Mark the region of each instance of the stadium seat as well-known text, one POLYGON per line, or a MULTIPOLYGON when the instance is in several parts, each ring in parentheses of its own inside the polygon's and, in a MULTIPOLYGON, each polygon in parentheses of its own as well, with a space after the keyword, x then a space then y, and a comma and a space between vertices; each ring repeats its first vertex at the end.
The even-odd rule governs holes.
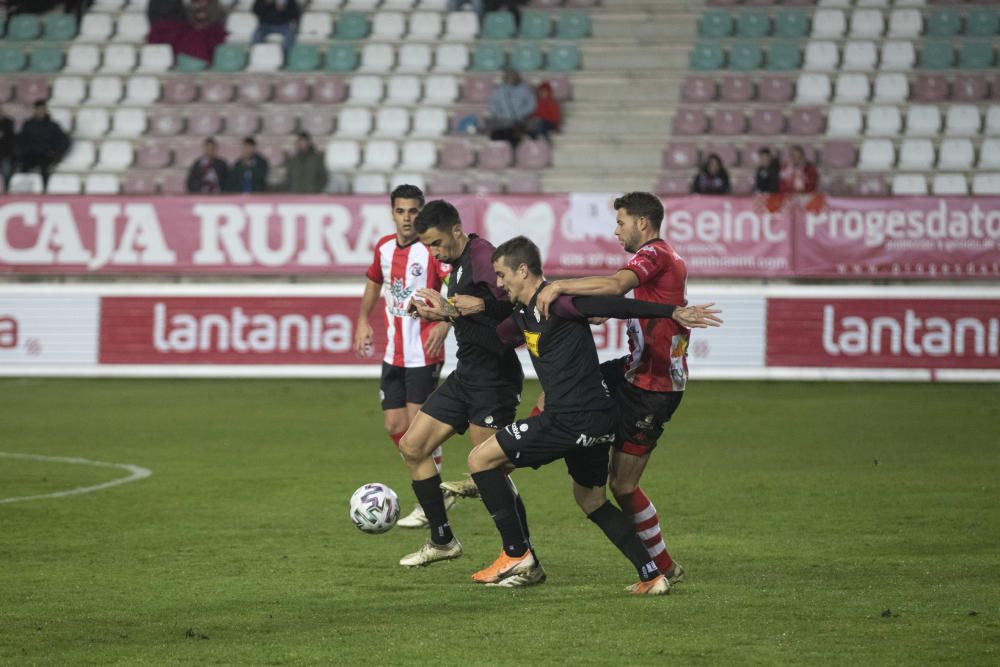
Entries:
POLYGON ((708 102, 716 99, 717 93, 715 81, 709 77, 699 76, 692 76, 685 79, 681 89, 681 100, 684 102, 708 102))
POLYGON ((761 49, 757 44, 744 42, 735 44, 730 48, 728 60, 730 69, 742 71, 754 70, 761 67, 763 60, 761 49))
POLYGON ((227 40, 244 43, 249 42, 258 24, 258 19, 254 14, 244 11, 234 11, 227 14, 225 27, 227 34, 227 40))
POLYGON ((43 184, 41 175, 36 173, 16 173, 11 176, 8 190, 8 194, 43 194, 43 184))
POLYGON ((882 12, 876 9, 857 9, 851 13, 850 26, 850 38, 875 39, 881 37, 885 30, 884 20, 882 12))
POLYGON ((834 137, 854 137, 861 134, 863 123, 861 109, 855 106, 835 106, 830 109, 827 120, 827 135, 834 137))
MULTIPOLYGON (((312 90, 312 98, 315 103, 327 105, 339 104, 343 102, 347 96, 347 90, 342 79, 335 77, 324 77, 315 81, 312 90)), ((380 94, 380 90, 373 87, 370 93, 372 96, 380 94)), ((368 85, 364 81, 370 81, 370 77, 362 81, 361 86, 368 85)), ((362 92, 359 88, 359 94, 362 92)))
POLYGON ((443 145, 441 150, 439 166, 445 169, 466 169, 472 166, 475 160, 475 153, 471 143, 466 140, 454 140, 448 142, 443 145))
POLYGON ((771 136, 776 136, 781 134, 785 127, 785 122, 784 117, 780 110, 768 109, 756 109, 751 117, 750 124, 752 135, 771 136))
POLYGON ((408 37, 415 40, 430 41, 436 41, 441 34, 442 26, 441 14, 437 12, 416 11, 410 14, 408 37))
POLYGON ((56 41, 63 42, 72 40, 76 36, 77 28, 77 24, 75 15, 66 13, 52 13, 45 16, 44 21, 44 39, 48 41, 56 41))
POLYGON ((509 174, 506 186, 506 191, 511 194, 534 194, 542 191, 542 182, 540 172, 524 171, 515 171, 509 174))
MULTIPOLYGON (((752 79, 746 75, 731 75, 725 77, 720 84, 720 95, 722 100, 727 102, 738 103, 746 102, 753 99, 755 91, 752 79)), ((714 82, 711 87, 714 89, 714 82)))
POLYGON ((145 41, 150 28, 148 19, 144 13, 124 13, 118 16, 116 24, 115 40, 119 42, 140 43, 145 41))
POLYGON ((233 80, 228 78, 208 79, 202 86, 201 91, 201 95, 202 101, 212 104, 223 104, 232 101, 235 96, 235 88, 233 80))
POLYGON ((897 174, 893 176, 891 188, 894 195, 913 196, 926 195, 928 191, 926 179, 923 175, 917 174, 897 174))
POLYGON ((316 137, 327 136, 334 132, 334 117, 327 113, 307 113, 302 115, 300 122, 302 130, 316 137))
POLYGON ((54 46, 37 46, 32 49, 30 63, 28 67, 30 72, 40 74, 52 74, 61 71, 64 65, 62 48, 54 46))
POLYGON ((399 152, 396 142, 389 140, 372 140, 367 143, 363 152, 363 159, 361 168, 366 170, 387 171, 394 169, 399 161, 399 152))
POLYGON ((869 40, 859 40, 848 42, 844 49, 842 68, 850 70, 854 70, 869 71, 874 69, 877 61, 877 49, 875 43, 869 40))
POLYGON ((690 169, 696 167, 699 163, 699 151, 695 145, 689 143, 671 142, 665 149, 663 153, 663 167, 666 169, 690 169))
POLYGON ((362 195, 386 195, 388 188, 385 176, 381 174, 371 173, 360 173, 355 176, 352 182, 352 190, 355 194, 362 195))
POLYGON ((797 39, 805 37, 808 34, 810 26, 808 17, 802 10, 790 9, 782 9, 776 14, 774 36, 779 38, 790 39, 797 39))
POLYGON ((724 136, 736 136, 741 135, 745 132, 746 126, 746 117, 742 109, 721 109, 715 112, 712 118, 711 129, 712 134, 724 136))
POLYGON ((149 73, 160 73, 168 71, 173 64, 173 54, 172 49, 169 45, 163 44, 148 44, 142 46, 137 71, 149 73))
POLYGON ((389 72, 393 67, 395 63, 395 50, 393 46, 389 44, 377 43, 367 43, 362 47, 359 71, 381 73, 389 72))
POLYGON ((984 174, 980 173, 973 176, 972 187, 972 194, 977 195, 1000 195, 1000 173, 994 173, 984 174))
POLYGON ((122 193, 129 195, 142 195, 155 194, 157 190, 157 186, 154 174, 132 170, 124 174, 124 179, 122 185, 122 193))
POLYGON ((297 37, 297 43, 326 43, 332 36, 334 23, 332 15, 328 12, 324 11, 308 11, 302 14, 299 24, 299 31, 297 37))
POLYGON ((542 169, 548 167, 550 162, 550 150, 548 142, 541 139, 537 140, 525 139, 520 142, 515 150, 515 158, 518 169, 542 169))
POLYGON ((465 80, 462 90, 462 101, 477 104, 484 104, 490 99, 493 88, 493 80, 491 76, 469 76, 465 80))
POLYGON ((707 71, 721 69, 725 63, 725 53, 720 44, 712 42, 698 42, 689 54, 689 65, 692 70, 707 71))
POLYGON ((200 110, 196 113, 193 113, 188 116, 188 129, 189 133, 202 137, 215 135, 221 132, 223 125, 223 118, 218 111, 212 110, 200 110))
POLYGON ((169 147, 159 142, 150 142, 139 146, 136 152, 136 163, 138 167, 145 169, 162 169, 169 166, 172 161, 172 152, 169 147))
POLYGON ((908 81, 905 75, 898 73, 879 73, 876 77, 873 101, 883 103, 901 103, 905 101, 909 94, 909 86, 908 81))
POLYGON ((348 11, 340 14, 336 22, 335 37, 338 40, 346 40, 353 41, 362 40, 368 37, 370 28, 366 14, 355 11, 348 11))
POLYGON ((942 141, 940 145, 937 167, 941 169, 964 170, 972 168, 974 161, 974 148, 971 140, 964 138, 947 138, 942 141))
MULTIPOLYGON (((348 107, 340 110, 337 117, 337 124, 336 135, 340 137, 349 137, 354 138, 367 136, 371 132, 372 126, 372 120, 371 113, 368 109, 362 108, 354 108, 348 107)), ((303 117, 303 121, 307 120, 303 117)))
POLYGON ((223 44, 216 47, 213 60, 212 69, 218 72, 238 72, 246 69, 247 59, 247 51, 246 47, 240 44, 223 44))
POLYGON ((319 69, 321 60, 320 51, 317 44, 297 43, 292 48, 289 53, 285 68, 287 71, 298 72, 311 72, 319 69))
POLYGON ((98 76, 91 79, 89 89, 89 93, 86 103, 93 105, 98 105, 107 107, 116 105, 122 98, 124 94, 124 86, 121 78, 114 76, 98 76))
POLYGON ((5 74, 12 74, 17 73, 23 70, 27 63, 27 56, 23 49, 16 46, 10 47, 4 46, 0 46, 0 73, 5 74))
POLYGON ((957 104, 949 107, 947 111, 945 125, 945 134, 950 135, 975 135, 979 133, 981 121, 978 109, 974 105, 968 104, 957 104))
POLYGON ((520 72, 532 72, 541 69, 543 61, 541 51, 537 45, 530 43, 520 43, 511 50, 509 55, 511 67, 520 72))
POLYGON ((457 77, 450 75, 433 75, 426 78, 424 89, 424 100, 428 103, 442 105, 450 105, 459 97, 459 83, 457 77))
POLYGON ((80 25, 80 29, 76 39, 83 42, 89 42, 104 43, 108 42, 114 30, 114 24, 111 15, 91 12, 84 15, 80 25))
POLYGON ((796 136, 811 136, 819 134, 823 132, 825 125, 825 119, 823 113, 818 109, 810 107, 796 107, 790 113, 788 117, 788 134, 796 136))
POLYGON ((356 69, 359 61, 359 54, 357 49, 354 45, 348 44, 333 44, 327 50, 325 56, 325 71, 330 72, 348 72, 356 69))
POLYGON ((50 97, 51 91, 49 80, 45 78, 31 77, 20 77, 16 80, 15 91, 15 100, 22 104, 32 104, 39 99, 46 99, 50 97))
POLYGON ((89 44, 74 44, 69 47, 66 57, 66 61, 63 69, 63 73, 72 73, 89 74, 96 71, 100 63, 100 50, 97 45, 89 44))
POLYGON ((505 141, 490 141, 480 149, 478 157, 478 165, 480 169, 501 170, 509 168, 513 162, 514 156, 513 150, 510 143, 505 141))
POLYGON ((445 39, 450 40, 472 40, 477 37, 479 30, 479 21, 475 14, 471 12, 449 12, 445 20, 445 39))
POLYGON ((374 105, 381 101, 384 96, 384 85, 381 77, 373 75, 359 75, 352 79, 349 91, 348 102, 354 104, 360 104, 368 106, 374 105))
POLYGON ((371 12, 379 5, 381 0, 345 0, 344 10, 366 12, 371 12))
POLYGON ((556 44, 551 46, 547 54, 546 71, 553 72, 569 72, 579 69, 580 65, 580 52, 578 48, 575 44, 556 44))
POLYGON ((782 103, 791 101, 794 96, 794 85, 791 78, 784 76, 780 76, 769 75, 761 78, 758 87, 759 96, 762 101, 774 103, 782 103))
POLYGON ((994 63, 994 53, 992 44, 988 41, 970 41, 966 40, 961 44, 959 52, 959 68, 964 69, 988 69, 993 67, 994 63))
POLYGON ((263 115, 263 132, 268 135, 285 136, 290 135, 295 132, 298 124, 298 120, 294 112, 287 110, 277 110, 263 115))
POLYGON ((997 10, 991 7, 972 7, 968 12, 966 16, 966 26, 965 35, 968 37, 975 37, 992 38, 996 36, 1000 27, 1000 15, 998 15, 997 10))
POLYGON ((391 191, 401 185, 407 184, 415 186, 426 192, 427 187, 425 179, 422 174, 414 173, 397 173, 389 175, 388 188, 391 191))
POLYGON ((209 67, 210 63, 200 59, 191 57, 185 54, 178 54, 174 63, 174 69, 179 72, 188 73, 196 73, 204 71, 209 67))
POLYGON ((804 73, 799 75, 796 87, 797 94, 796 98, 796 102, 800 104, 808 104, 825 103, 830 97, 831 90, 830 81, 828 75, 819 73, 804 73))
POLYGON ((107 110, 102 108, 83 108, 76 113, 75 120, 74 135, 79 138, 90 139, 102 138, 108 131, 110 127, 110 117, 107 110))
POLYGON ((120 193, 121 187, 118 177, 113 174, 88 174, 84 180, 83 189, 84 194, 93 195, 116 195, 120 193))
POLYGON ((74 107, 81 104, 86 94, 86 85, 84 79, 74 76, 61 76, 54 79, 52 85, 51 96, 49 99, 50 104, 54 106, 63 106, 74 107))
POLYGON ((682 136, 701 135, 706 133, 708 129, 708 120, 704 111, 700 109, 679 109, 675 115, 672 122, 672 133, 676 136, 682 136))
POLYGON ((902 120, 899 108, 894 106, 873 106, 869 108, 867 116, 867 134, 878 136, 897 136, 900 132, 902 125, 902 120))
MULTIPOLYGON (((278 103, 285 105, 299 104, 307 100, 309 96, 309 86, 307 81, 301 77, 289 78, 285 77, 278 82, 275 88, 275 96, 278 103)), ((339 79, 328 77, 321 79, 324 83, 330 81, 339 81, 339 79)))
POLYGON ((959 74, 954 79, 951 98, 958 101, 973 102, 979 102, 983 100, 988 96, 989 90, 989 85, 985 77, 980 74, 959 74))
POLYGON ((83 172, 88 170, 94 163, 96 155, 95 144, 91 141, 78 139, 73 142, 69 150, 63 159, 56 167, 56 171, 67 172, 83 172))
POLYGON ((587 37, 591 31, 591 23, 589 15, 583 12, 575 11, 565 11, 560 13, 557 25, 556 34, 557 39, 578 40, 587 37))
POLYGON ((423 73, 431 70, 432 54, 431 47, 426 44, 408 44, 401 45, 398 51, 397 64, 396 72, 406 72, 423 73))
POLYGON ((770 19, 765 11, 749 10, 743 10, 738 17, 736 33, 738 37, 748 39, 760 39, 765 37, 771 32, 770 19))
POLYGON ((938 135, 941 125, 941 116, 938 107, 927 105, 912 105, 908 108, 907 115, 906 135, 929 136, 938 135))
POLYGON ((247 72, 274 72, 279 70, 283 66, 284 57, 281 45, 270 43, 261 43, 251 46, 249 54, 249 60, 246 67, 247 72))
POLYGON ((514 16, 510 11, 496 11, 486 14, 483 24, 483 29, 482 38, 490 40, 507 40, 513 38, 516 28, 514 16))
POLYGON ((395 11, 380 11, 374 14, 371 27, 371 39, 381 40, 400 41, 406 30, 406 19, 403 13, 395 11))
POLYGON ((80 194, 82 187, 80 176, 76 174, 55 173, 49 177, 46 192, 51 195, 73 195, 80 194))
POLYGON ((921 67, 928 69, 948 69, 952 67, 954 63, 954 50, 950 43, 942 41, 925 41, 921 53, 921 67))
POLYGON ((803 68, 809 70, 820 70, 824 71, 833 70, 837 68, 839 61, 839 52, 835 43, 831 41, 810 41, 806 47, 803 68))
POLYGON ((916 101, 925 102, 939 102, 945 100, 949 97, 949 93, 950 87, 947 80, 944 75, 922 73, 918 75, 914 83, 913 96, 916 101))
POLYGON ((901 144, 898 164, 897 167, 902 170, 928 170, 932 168, 935 158, 933 145, 929 139, 905 139, 901 144))
POLYGON ((868 78, 865 74, 856 74, 842 73, 837 76, 835 87, 835 94, 834 99, 839 102, 856 102, 854 103, 866 102, 870 96, 870 86, 868 78))
POLYGON ((382 137, 402 137, 406 135, 409 129, 409 113, 403 108, 396 107, 380 106, 376 112, 375 125, 373 136, 382 137))
POLYGON ((891 141, 887 139, 865 139, 861 145, 858 169, 867 171, 878 170, 886 170, 892 167, 895 162, 895 150, 891 141))
POLYGON ((979 159, 977 165, 980 169, 1000 169, 1000 138, 985 138, 981 144, 979 152, 979 159))
POLYGON ((397 74, 390 77, 387 84, 386 101, 391 104, 398 104, 411 105, 416 103, 421 97, 421 87, 419 78, 412 75, 401 75, 397 74))
POLYGON ((324 151, 324 162, 327 169, 333 172, 354 170, 360 162, 361 156, 361 149, 359 143, 353 140, 333 140, 328 142, 324 151))
POLYGON ((225 117, 225 131, 227 135, 246 136, 254 135, 260 130, 260 118, 258 114, 255 110, 247 108, 235 108, 227 113, 225 117))
POLYGON ((99 71, 103 73, 114 74, 124 74, 129 73, 137 66, 137 52, 135 46, 128 44, 113 44, 107 46, 104 51, 103 63, 99 71))
POLYGON ((822 152, 822 163, 824 168, 835 169, 846 169, 855 167, 857 159, 857 152, 852 142, 848 141, 829 141, 824 144, 822 152))
POLYGON ((996 136, 1000 135, 1000 105, 991 105, 988 109, 986 115, 985 129, 984 132, 987 136, 996 136))
POLYGON ((917 38, 921 34, 922 26, 922 18, 919 10, 915 9, 894 9, 890 15, 888 34, 889 37, 911 39, 917 38))
POLYGON ((40 37, 42 29, 42 24, 37 15, 29 13, 20 13, 10 17, 8 21, 6 39, 12 41, 33 41, 40 37))
POLYGON ((149 122, 149 130, 152 135, 164 137, 178 136, 184 129, 185 124, 183 119, 179 114, 169 111, 163 112, 154 112, 149 122))
POLYGON ((448 128, 448 117, 444 110, 439 108, 421 107, 415 111, 412 121, 412 135, 416 137, 432 137, 441 136, 445 134, 448 128))
POLYGON ((935 8, 927 17, 926 36, 933 38, 952 38, 959 34, 961 27, 961 17, 957 9, 949 8, 935 8))
POLYGON ((711 10, 704 13, 698 23, 698 36, 702 38, 711 39, 716 39, 730 36, 733 32, 733 21, 729 12, 722 10, 711 10))
POLYGON ((400 167, 405 169, 416 170, 425 170, 433 168, 437 160, 437 150, 433 141, 425 140, 409 140, 403 146, 400 167))
POLYGON ((548 38, 551 34, 552 30, 552 25, 551 18, 548 12, 544 12, 529 10, 522 12, 520 30, 518 35, 520 39, 536 40, 548 38))
POLYGON ((433 175, 428 187, 431 193, 438 196, 445 195, 464 194, 466 190, 463 176, 459 173, 449 172, 438 172, 433 175))
POLYGON ((932 194, 939 196, 964 196, 968 194, 968 183, 964 175, 960 174, 934 174, 931 188, 932 194))
MULTIPOLYGON (((478 45, 473 53, 471 71, 488 72, 499 71, 505 67, 506 55, 503 49, 490 45, 478 45)), ((468 54, 461 45, 445 45, 438 47, 437 67, 438 71, 460 71, 465 69, 465 65, 442 68, 442 49, 463 49, 464 59, 468 61, 468 54)))
POLYGON ((712 143, 705 146, 705 154, 716 154, 727 168, 731 168, 739 166, 741 157, 740 152, 736 146, 728 142, 722 143, 712 143))
POLYGON ((912 69, 916 61, 916 55, 912 41, 887 41, 883 43, 881 53, 880 68, 888 70, 908 70, 912 69))
POLYGON ((812 37, 820 39, 839 39, 843 37, 847 28, 844 12, 838 9, 819 9, 814 13, 812 24, 812 37))

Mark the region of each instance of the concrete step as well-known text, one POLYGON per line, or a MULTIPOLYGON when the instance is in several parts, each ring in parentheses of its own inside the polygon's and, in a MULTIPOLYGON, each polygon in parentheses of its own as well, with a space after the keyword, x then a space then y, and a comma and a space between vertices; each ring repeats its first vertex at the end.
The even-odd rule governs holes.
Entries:
POLYGON ((581 48, 582 67, 588 72, 656 71, 661 72, 673 70, 679 72, 687 70, 690 47, 689 43, 645 46, 619 44, 611 45, 593 44, 584 42, 581 48))
POLYGON ((654 44, 676 39, 692 39, 696 34, 697 22, 701 12, 693 13, 684 11, 675 13, 658 13, 654 14, 644 13, 620 13, 594 16, 592 20, 592 35, 590 39, 595 41, 607 39, 632 39, 644 44, 654 44))
POLYGON ((564 133, 568 135, 593 135, 609 137, 627 137, 631 135, 654 135, 665 137, 669 135, 671 122, 673 117, 673 110, 653 107, 630 107, 614 109, 586 108, 578 102, 566 117, 564 133))
POLYGON ((656 173, 645 170, 627 170, 617 169, 609 171, 598 168, 587 170, 551 170, 543 173, 542 190, 547 193, 592 192, 600 192, 617 193, 638 190, 653 191, 657 180, 656 173))
MULTIPOLYGON (((588 107, 597 104, 614 104, 620 107, 624 101, 628 100, 628 106, 647 106, 660 107, 664 105, 674 106, 679 102, 682 82, 682 77, 665 77, 656 79, 643 77, 573 79, 574 100, 586 100, 588 107)), ((574 101, 574 107, 578 104, 574 101)))
POLYGON ((597 165, 609 169, 647 169, 656 170, 660 168, 664 143, 663 139, 638 142, 633 141, 601 140, 586 140, 563 138, 553 147, 552 164, 555 169, 585 169, 597 165))

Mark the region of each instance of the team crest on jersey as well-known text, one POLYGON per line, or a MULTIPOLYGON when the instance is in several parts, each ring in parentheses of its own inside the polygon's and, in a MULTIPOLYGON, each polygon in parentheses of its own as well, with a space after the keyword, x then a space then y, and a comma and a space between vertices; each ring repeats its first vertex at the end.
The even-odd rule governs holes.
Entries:
POLYGON ((533 357, 539 357, 539 342, 541 334, 538 332, 525 331, 524 333, 526 346, 533 357))
POLYGON ((410 265, 410 274, 414 277, 418 277, 422 275, 424 270, 422 265, 419 263, 414 263, 410 265))
POLYGON ((396 278, 391 281, 388 290, 388 295, 390 298, 390 311, 394 317, 402 317, 406 315, 406 311, 405 307, 408 300, 413 295, 413 289, 406 286, 402 279, 396 278))
POLYGON ((463 269, 460 265, 457 270, 455 274, 455 281, 456 285, 460 282, 462 275, 463 269))

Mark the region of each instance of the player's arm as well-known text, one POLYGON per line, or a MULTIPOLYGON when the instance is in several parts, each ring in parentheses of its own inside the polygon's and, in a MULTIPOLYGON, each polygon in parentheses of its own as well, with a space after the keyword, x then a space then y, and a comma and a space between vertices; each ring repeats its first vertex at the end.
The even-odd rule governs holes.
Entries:
POLYGON ((551 310, 554 315, 569 319, 576 318, 585 319, 594 317, 635 318, 647 319, 664 318, 671 318, 687 328, 719 327, 723 322, 718 316, 722 311, 713 307, 714 303, 683 307, 625 298, 620 296, 562 296, 552 303, 551 310))
POLYGON ((628 269, 622 269, 610 276, 596 276, 554 281, 543 288, 536 299, 536 304, 543 318, 548 318, 551 304, 561 295, 585 296, 601 296, 605 295, 620 296, 627 293, 639 285, 639 279, 634 272, 628 269))
POLYGON ((369 321, 371 313, 380 296, 381 285, 368 278, 362 298, 355 330, 354 348, 358 356, 365 356, 366 349, 371 345, 373 330, 369 321))

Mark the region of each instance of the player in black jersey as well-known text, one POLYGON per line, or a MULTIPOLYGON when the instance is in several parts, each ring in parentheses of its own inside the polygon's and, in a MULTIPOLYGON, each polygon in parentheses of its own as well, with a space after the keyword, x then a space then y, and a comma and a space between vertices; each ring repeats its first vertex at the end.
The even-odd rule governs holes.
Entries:
POLYGON ((400 564, 409 568, 462 556, 462 547, 452 533, 440 487, 441 480, 433 461, 433 451, 455 434, 469 433, 474 447, 491 438, 497 428, 515 420, 524 374, 513 348, 497 354, 501 346, 496 330, 497 325, 511 314, 512 307, 505 293, 497 287, 492 262, 493 245, 473 234, 465 235, 457 209, 447 202, 439 200, 427 203, 414 221, 416 231, 435 259, 453 265, 447 284, 447 294, 450 299, 463 295, 481 300, 484 305, 481 313, 459 318, 438 308, 426 308, 421 301, 430 297, 436 301, 444 298, 435 290, 420 290, 410 303, 414 313, 428 320, 452 320, 458 347, 456 369, 425 402, 400 442, 400 448, 409 469, 415 494, 426 514, 431 532, 429 540, 417 551, 402 558, 400 564))
MULTIPOLYGON (((508 468, 540 466, 560 458, 565 458, 578 504, 635 566, 641 581, 628 588, 635 594, 661 594, 669 591, 669 584, 656 568, 626 517, 605 498, 610 445, 617 429, 617 411, 602 377, 588 317, 672 317, 675 307, 616 297, 560 297, 550 310, 551 318, 543 319, 535 306, 535 298, 545 284, 538 247, 526 237, 516 237, 499 246, 492 256, 498 284, 515 303, 513 314, 496 329, 505 347, 525 343, 546 396, 546 412, 510 424, 472 451, 469 457, 470 471, 503 539, 503 550, 494 564, 472 576, 477 582, 507 587, 530 585, 544 581, 545 575, 524 532, 525 524, 505 473, 508 468)), ((704 307, 695 326, 707 326, 705 314, 717 312, 704 307)), ((447 311, 449 304, 439 304, 447 311)))

